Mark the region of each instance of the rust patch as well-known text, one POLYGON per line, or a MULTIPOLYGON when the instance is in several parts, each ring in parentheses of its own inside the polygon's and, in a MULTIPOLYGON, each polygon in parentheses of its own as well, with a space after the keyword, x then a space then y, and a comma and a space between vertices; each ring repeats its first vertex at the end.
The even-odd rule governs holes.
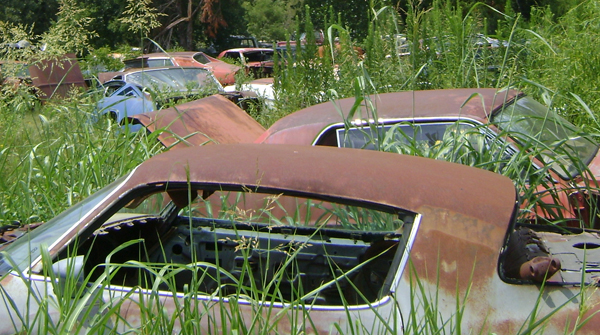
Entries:
POLYGON ((190 146, 198 146, 210 143, 251 143, 266 130, 244 111, 221 95, 214 95, 209 97, 179 105, 174 107, 148 113, 135 115, 130 117, 131 123, 141 123, 151 132, 162 131, 158 138, 166 147, 182 148, 190 146))
POLYGON ((498 257, 498 252, 485 245, 472 240, 467 240, 438 231, 432 230, 430 231, 420 231, 419 236, 411 253, 411 258, 420 279, 435 284, 439 280, 439 289, 443 290, 450 295, 454 295, 458 286, 461 292, 465 292, 470 286, 479 287, 486 284, 495 273, 498 257))
MULTIPOLYGON (((476 287, 484 285, 497 275, 498 258, 510 219, 507 212, 496 211, 488 218, 483 220, 464 214, 469 213, 475 213, 475 209, 456 211, 426 206, 422 208, 423 217, 417 238, 411 252, 411 259, 421 279, 430 281, 435 285, 439 271, 440 278, 439 287, 451 294, 455 293, 458 285, 461 291, 466 291, 469 285, 476 287), (504 216, 505 226, 499 221, 504 216)), ((465 207, 470 206, 466 202, 465 207)), ((483 206, 480 204, 474 206, 483 206)))
POLYGON ((39 88, 43 93, 42 99, 46 100, 55 97, 62 97, 66 96, 69 90, 74 87, 83 88, 87 88, 83 76, 76 58, 75 54, 66 54, 65 56, 56 60, 42 60, 30 66, 29 70, 32 79, 33 85, 39 88))

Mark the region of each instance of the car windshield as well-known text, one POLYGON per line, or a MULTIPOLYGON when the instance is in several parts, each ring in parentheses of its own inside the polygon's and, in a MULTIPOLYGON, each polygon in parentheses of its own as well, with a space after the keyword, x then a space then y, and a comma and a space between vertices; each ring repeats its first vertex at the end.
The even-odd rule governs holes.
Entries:
POLYGON ((580 175, 585 166, 592 160, 598 150, 598 145, 578 128, 558 115, 551 109, 528 97, 522 97, 513 103, 506 106, 495 113, 492 120, 500 129, 505 131, 518 141, 533 146, 526 149, 539 152, 539 157, 564 179, 570 179, 580 175))
POLYGON ((187 291, 187 287, 194 287, 200 294, 214 296, 236 294, 238 284, 268 293, 270 298, 259 302, 289 302, 310 299, 311 305, 344 306, 376 302, 387 294, 398 270, 408 236, 419 216, 415 213, 379 204, 332 198, 325 199, 309 194, 298 196, 270 189, 265 193, 259 188, 237 187, 233 190, 208 190, 191 182, 189 190, 171 183, 172 188, 147 196, 141 196, 127 205, 132 212, 119 211, 79 247, 80 252, 94 255, 87 258, 85 268, 102 270, 89 273, 95 281, 104 271, 101 266, 116 246, 131 243, 128 247, 111 255, 112 260, 119 259, 124 262, 143 262, 156 273, 172 269, 172 273, 142 280, 126 267, 114 270, 109 279, 112 284, 147 288, 151 285, 156 288, 163 278, 169 278, 169 290, 187 291), (171 199, 173 211, 161 217, 151 214, 171 199), (137 243, 135 239, 143 239, 144 243, 137 243), (220 276, 215 270, 228 274, 220 276))
POLYGON ((78 223, 96 208, 113 192, 124 182, 125 177, 122 177, 102 189, 79 203, 71 207, 54 218, 43 224, 39 227, 10 244, 4 250, 7 254, 0 254, 0 276, 4 275, 13 268, 13 264, 22 269, 27 267, 39 257, 41 253, 41 246, 50 247, 71 230, 79 228, 78 223), (10 260, 5 257, 10 254, 10 260))
POLYGON ((209 71, 199 68, 168 68, 170 69, 148 70, 131 73, 127 75, 126 80, 128 82, 137 84, 143 87, 151 87, 158 91, 162 91, 166 90, 180 92, 207 90, 217 90, 221 92, 222 88, 209 71))

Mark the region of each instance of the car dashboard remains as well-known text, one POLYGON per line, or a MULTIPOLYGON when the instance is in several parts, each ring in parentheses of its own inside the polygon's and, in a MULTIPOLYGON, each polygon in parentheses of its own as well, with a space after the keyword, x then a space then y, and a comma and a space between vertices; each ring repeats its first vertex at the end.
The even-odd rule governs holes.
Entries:
MULTIPOLYGON (((160 216, 118 213, 93 234, 80 248, 80 254, 87 254, 85 272, 97 278, 104 272, 107 258, 113 264, 129 264, 133 261, 157 265, 156 272, 165 266, 173 273, 172 280, 157 284, 163 290, 175 289, 182 293, 188 285, 194 285, 201 293, 225 295, 235 294, 240 286, 255 289, 268 296, 277 297, 274 302, 299 302, 314 305, 343 306, 344 304, 359 305, 377 302, 391 286, 402 255, 398 250, 402 241, 402 231, 410 228, 415 216, 404 212, 400 221, 398 214, 384 213, 370 209, 319 202, 286 197, 270 207, 287 207, 286 212, 296 214, 273 218, 273 208, 269 208, 269 215, 238 215, 251 210, 238 203, 218 211, 217 218, 199 216, 199 210, 183 209, 173 218, 160 216), (380 225, 380 218, 387 222, 385 228, 364 229, 367 222, 380 225), (292 203, 304 209, 301 214, 287 205, 292 203), (303 222, 296 222, 301 216, 303 222), (129 242, 128 246, 118 249, 129 242), (138 239, 139 243, 130 243, 138 239)), ((158 283, 148 270, 133 266, 123 266, 112 275, 111 285, 152 287, 158 283)))

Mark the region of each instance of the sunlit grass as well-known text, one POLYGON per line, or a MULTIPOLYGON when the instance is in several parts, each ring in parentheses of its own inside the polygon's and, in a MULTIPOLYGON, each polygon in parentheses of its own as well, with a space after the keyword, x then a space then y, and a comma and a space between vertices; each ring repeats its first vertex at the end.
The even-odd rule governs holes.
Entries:
MULTIPOLYGON (((265 127, 286 114, 307 106, 332 99, 411 89, 517 86, 545 102, 582 127, 589 136, 597 137, 597 97, 598 54, 593 48, 597 43, 597 25, 589 24, 598 15, 595 3, 587 0, 554 23, 543 9, 534 9, 529 24, 518 17, 507 17, 499 28, 508 44, 493 49, 475 47, 469 37, 484 31, 476 8, 458 9, 450 2, 434 1, 434 10, 420 10, 416 7, 401 20, 392 7, 376 8, 370 15, 369 33, 365 41, 354 41, 340 22, 327 31, 324 58, 318 60, 312 48, 298 50, 297 60, 278 64, 275 83, 279 99, 272 113, 255 115, 265 127), (396 36, 406 36, 408 54, 399 55, 396 36), (359 57, 352 49, 358 44, 366 50, 366 58, 359 57), (331 55, 334 37, 339 37, 342 47, 331 55)), ((227 284, 234 293, 225 296, 217 289, 210 300, 197 299, 208 294, 194 285, 213 273, 220 279, 233 277, 213 264, 155 264, 148 262, 113 263, 107 258, 99 278, 84 277, 81 283, 75 274, 62 281, 52 270, 51 261, 45 254, 45 275, 57 280, 45 288, 36 287, 24 273, 19 278, 27 288, 32 304, 28 309, 14 315, 12 322, 24 324, 23 333, 47 333, 84 332, 109 334, 133 327, 145 334, 178 332, 184 334, 197 334, 201 320, 208 320, 208 332, 217 333, 226 330, 232 333, 271 333, 277 330, 276 319, 284 316, 271 304, 277 300, 278 279, 284 275, 283 269, 269 282, 252 277, 246 254, 244 279, 227 284), (115 274, 126 267, 151 275, 137 286, 104 301, 95 288, 106 288, 115 274), (128 298, 141 310, 139 324, 132 325, 117 315, 128 298), (193 282, 180 293, 176 287, 174 275, 185 271, 194 273, 193 282), (177 314, 164 314, 164 301, 158 291, 176 296, 177 314), (248 316, 238 304, 239 300, 250 301, 252 313, 248 316), (206 311, 216 307, 223 319, 206 311), (149 287, 150 294, 141 294, 140 287, 149 287), (199 266, 215 271, 195 272, 199 266), (52 308, 59 310, 59 315, 49 313, 52 308)), ((93 120, 95 101, 93 96, 80 95, 42 105, 28 89, 22 87, 13 92, 4 86, 0 104, 0 226, 15 221, 23 223, 46 221, 162 150, 154 134, 127 134, 109 119, 93 120)), ((535 138, 522 139, 519 153, 511 157, 503 155, 508 143, 498 142, 486 146, 485 139, 476 132, 452 131, 434 145, 398 140, 393 131, 379 140, 381 150, 452 161, 489 170, 509 176, 519 191, 522 218, 531 218, 537 207, 543 206, 554 224, 563 222, 560 205, 542 204, 538 185, 557 200, 547 176, 548 168, 534 166, 530 157, 566 156, 567 160, 575 159, 570 153, 547 147, 535 138)), ((461 333, 461 311, 468 296, 456 296, 456 313, 453 319, 440 319, 436 297, 424 289, 418 278, 414 278, 414 284, 410 299, 415 308, 425 311, 407 316, 404 331, 409 334, 438 334, 445 325, 449 333, 461 333)), ((319 292, 305 292, 300 286, 286 311, 293 315, 292 326, 300 332, 312 324, 305 308, 311 307, 303 297, 319 292)), ((364 329, 360 320, 352 320, 353 328, 343 329, 335 323, 331 327, 341 333, 361 334, 399 333, 397 319, 377 329, 364 329)), ((364 212, 327 208, 323 218, 336 212, 349 223, 369 217, 364 212)), ((282 218, 270 216, 268 210, 257 216, 277 224, 297 222, 301 215, 293 212, 282 218)), ((522 328, 522 333, 532 333, 541 324, 532 310, 532 317, 522 328)), ((0 288, 3 303, 10 305, 12 293, 0 288)), ((285 265, 293 268, 297 252, 291 252, 285 265)), ((298 23, 298 30, 312 29, 312 22, 298 23)), ((380 218, 381 228, 393 225, 388 218, 380 218)), ((137 240, 116 248, 120 249, 145 242, 137 240)), ((588 189, 597 192, 598 186, 586 180, 588 189)), ((589 173, 583 164, 576 164, 582 174, 589 173)), ((327 22, 338 22, 336 17, 327 22)))

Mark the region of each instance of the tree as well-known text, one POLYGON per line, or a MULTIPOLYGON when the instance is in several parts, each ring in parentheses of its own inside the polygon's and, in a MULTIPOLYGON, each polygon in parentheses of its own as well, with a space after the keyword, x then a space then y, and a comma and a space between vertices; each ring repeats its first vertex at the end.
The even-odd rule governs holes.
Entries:
POLYGON ((59 2, 56 0, 46 0, 42 1, 36 0, 21 0, 17 1, 11 0, 0 0, 0 21, 10 22, 12 24, 30 27, 33 34, 37 36, 47 31, 52 25, 59 7, 59 2))
POLYGON ((126 9, 123 13, 123 17, 119 20, 124 24, 127 25, 129 31, 138 32, 145 37, 154 28, 160 27, 159 17, 167 14, 158 13, 156 9, 151 6, 152 0, 128 0, 126 9))
POLYGON ((91 49, 90 40, 97 35, 95 32, 89 30, 89 24, 93 19, 89 17, 88 11, 77 4, 75 0, 59 0, 60 7, 57 15, 58 19, 50 28, 50 29, 41 35, 40 44, 44 46, 47 53, 55 55, 62 55, 66 53, 75 52, 81 54, 90 49, 91 49))
POLYGON ((161 28, 152 38, 165 48, 170 48, 174 41, 185 50, 193 50, 198 39, 193 37, 199 32, 202 34, 200 38, 214 38, 218 35, 220 31, 229 26, 225 13, 231 6, 236 7, 236 0, 162 0, 155 6, 159 11, 166 15, 161 28))
POLYGON ((290 28, 294 26, 294 20, 301 8, 302 0, 251 0, 243 2, 243 7, 246 11, 246 19, 248 22, 248 32, 261 40, 274 41, 286 39, 287 34, 291 33, 290 28))
POLYGON ((389 4, 390 1, 384 0, 306 0, 303 2, 311 8, 311 17, 316 29, 326 29, 325 24, 330 12, 339 13, 341 17, 342 25, 347 27, 353 38, 358 39, 363 39, 367 34, 369 22, 369 14, 372 5, 377 9, 389 4))

